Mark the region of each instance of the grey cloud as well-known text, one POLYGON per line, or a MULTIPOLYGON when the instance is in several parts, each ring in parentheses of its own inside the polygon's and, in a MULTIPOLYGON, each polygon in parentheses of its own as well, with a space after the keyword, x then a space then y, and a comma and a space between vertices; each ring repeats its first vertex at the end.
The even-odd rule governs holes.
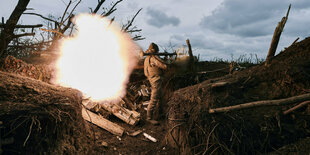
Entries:
POLYGON ((284 33, 295 37, 309 37, 310 35, 310 29, 308 28, 310 24, 310 20, 309 20, 304 17, 309 17, 310 15, 310 8, 306 10, 304 9, 296 10, 292 10, 289 17, 284 29, 284 33))
POLYGON ((161 28, 168 25, 178 26, 180 23, 180 19, 174 16, 169 16, 165 13, 158 10, 153 9, 151 8, 147 8, 147 14, 150 18, 147 21, 148 24, 154 26, 158 28, 161 28))
POLYGON ((293 3, 294 1, 293 6, 294 8, 299 9, 309 9, 310 7, 310 1, 308 0, 296 0, 298 1, 294 0, 291 0, 293 3))
POLYGON ((223 49, 224 46, 223 45, 221 41, 217 39, 213 38, 209 38, 202 34, 189 35, 187 36, 181 35, 175 34, 177 35, 173 35, 170 37, 171 41, 176 43, 177 44, 185 44, 186 39, 189 39, 192 47, 194 49, 199 49, 214 50, 223 49))
MULTIPOLYGON (((233 1, 229 0, 225 0, 220 7, 213 11, 211 15, 203 17, 200 23, 200 27, 216 31, 214 32, 225 33, 245 37, 250 37, 263 36, 272 33, 278 21, 284 16, 289 5, 289 1, 277 0, 262 0, 258 1, 254 0, 235 0, 233 1)), ((308 5, 309 2, 303 2, 308 5)))

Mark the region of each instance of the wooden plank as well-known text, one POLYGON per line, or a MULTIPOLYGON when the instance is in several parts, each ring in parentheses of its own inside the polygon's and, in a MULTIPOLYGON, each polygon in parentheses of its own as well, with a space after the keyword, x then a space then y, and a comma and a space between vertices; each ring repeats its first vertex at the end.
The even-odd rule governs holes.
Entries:
POLYGON ((109 121, 110 120, 105 119, 102 117, 84 108, 82 108, 82 114, 83 118, 89 122, 90 122, 104 129, 113 134, 120 136, 122 136, 124 132, 124 128, 114 123, 109 121))
POLYGON ((130 99, 125 96, 122 100, 126 103, 127 106, 131 108, 131 110, 136 110, 137 109, 135 105, 134 103, 133 105, 133 103, 130 99))
POLYGON ((142 134, 142 130, 137 130, 137 131, 130 133, 126 133, 129 135, 134 137, 140 134, 141 132, 142 134))

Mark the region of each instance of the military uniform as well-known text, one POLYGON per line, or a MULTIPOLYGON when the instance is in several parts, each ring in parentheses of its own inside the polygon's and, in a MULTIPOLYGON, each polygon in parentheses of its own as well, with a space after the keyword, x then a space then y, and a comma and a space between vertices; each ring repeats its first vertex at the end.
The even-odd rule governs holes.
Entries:
MULTIPOLYGON (((154 55, 150 55, 148 56, 147 56, 144 62, 144 73, 150 82, 152 91, 151 92, 151 96, 148 107, 147 108, 147 120, 153 124, 158 124, 158 122, 154 120, 154 112, 156 105, 160 105, 160 103, 162 95, 162 84, 164 73, 168 66, 159 56, 154 55)), ((158 51, 158 47, 156 44, 152 43, 149 48, 147 52, 152 53, 157 53, 158 51)))

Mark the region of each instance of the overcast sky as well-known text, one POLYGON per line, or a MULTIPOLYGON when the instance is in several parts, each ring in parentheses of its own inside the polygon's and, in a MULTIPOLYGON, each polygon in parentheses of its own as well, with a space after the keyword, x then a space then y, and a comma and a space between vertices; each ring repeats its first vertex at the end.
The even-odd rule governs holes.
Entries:
MULTIPOLYGON (((300 40, 310 36, 310 0, 215 0, 125 0, 118 5, 118 10, 110 16, 115 16, 117 22, 124 23, 129 19, 141 8, 144 8, 136 18, 134 23, 138 28, 142 29, 141 35, 147 39, 136 42, 145 50, 151 42, 156 42, 162 49, 173 44, 176 48, 186 44, 186 39, 190 39, 195 56, 199 54, 202 60, 208 60, 216 58, 221 58, 231 60, 233 55, 234 60, 241 55, 257 54, 258 58, 265 58, 267 53, 274 30, 277 24, 285 14, 290 3, 292 6, 289 17, 282 34, 277 53, 292 43, 298 36, 300 40)), ((61 16, 69 0, 31 0, 27 8, 36 9, 32 11, 46 16, 50 14, 57 17, 61 16)), ((0 15, 7 19, 17 3, 17 0, 0 0, 0 15)), ((82 0, 82 2, 77 8, 76 13, 89 12, 89 7, 95 8, 97 0, 82 0)), ((24 24, 35 24, 42 23, 43 20, 37 17, 27 15, 23 15, 20 21, 24 24)), ((106 0, 104 6, 110 7, 113 0, 106 0)))

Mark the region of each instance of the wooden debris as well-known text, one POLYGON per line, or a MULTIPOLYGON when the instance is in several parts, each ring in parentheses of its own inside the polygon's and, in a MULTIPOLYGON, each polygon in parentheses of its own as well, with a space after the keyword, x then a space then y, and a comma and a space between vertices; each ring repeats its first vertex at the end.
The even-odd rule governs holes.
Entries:
POLYGON ((132 111, 121 106, 120 105, 109 102, 105 102, 100 104, 103 108, 110 112, 114 115, 122 120, 128 124, 132 125, 136 125, 140 120, 140 113, 136 112, 137 111, 132 111))
POLYGON ((141 85, 141 90, 140 91, 142 95, 143 96, 144 96, 148 97, 150 93, 148 91, 146 86, 145 85, 141 85))
POLYGON ((130 133, 126 133, 129 135, 134 137, 140 134, 141 132, 142 134, 142 130, 137 130, 137 131, 130 133))
MULTIPOLYGON (((97 106, 99 106, 103 108, 114 115, 122 120, 128 124, 132 125, 136 125, 140 120, 140 113, 136 112, 137 111, 132 111, 121 106, 117 104, 110 102, 104 102, 102 103, 94 102, 90 100, 84 100, 83 103, 84 107, 88 109, 92 109, 97 106)), ((124 104, 127 103, 123 100, 120 101, 124 104)))
POLYGON ((124 101, 127 106, 131 108, 131 110, 136 110, 137 109, 136 104, 135 104, 129 99, 125 96, 122 100, 124 101))
POLYGON ((108 143, 104 141, 101 141, 100 144, 101 146, 108 147, 108 143))
POLYGON ((308 105, 310 102, 310 101, 305 101, 301 103, 283 112, 284 115, 286 115, 298 109, 299 109, 304 106, 308 105))
POLYGON ((232 74, 235 70, 237 63, 233 61, 229 64, 229 74, 232 74))
POLYGON ((209 113, 215 113, 226 112, 236 110, 251 108, 263 106, 275 106, 289 104, 310 100, 310 93, 306 94, 305 94, 288 98, 275 100, 269 100, 259 101, 242 104, 232 106, 217 108, 213 109, 209 109, 209 113))
POLYGON ((218 82, 211 85, 212 88, 218 87, 222 87, 228 84, 228 82, 218 82))
POLYGON ((143 134, 145 137, 153 142, 157 142, 157 140, 155 138, 144 132, 143 134))
POLYGON ((149 105, 149 101, 146 101, 141 104, 144 106, 145 106, 149 105))
POLYGON ((110 120, 105 119, 102 117, 84 108, 82 108, 82 114, 83 118, 89 122, 90 122, 108 131, 109 132, 118 136, 122 136, 124 132, 124 128, 114 123, 109 121, 110 120))
POLYGON ((87 99, 83 99, 83 102, 82 103, 86 109, 92 109, 99 104, 97 102, 93 102, 88 99, 90 98, 87 99))

